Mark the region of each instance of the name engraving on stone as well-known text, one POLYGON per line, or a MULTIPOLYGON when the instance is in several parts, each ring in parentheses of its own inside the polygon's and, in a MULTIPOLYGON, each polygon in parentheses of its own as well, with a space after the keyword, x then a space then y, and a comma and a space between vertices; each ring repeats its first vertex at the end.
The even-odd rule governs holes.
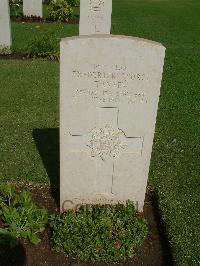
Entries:
POLYGON ((92 100, 100 102, 117 103, 124 101, 129 104, 140 103, 147 103, 147 94, 139 89, 135 85, 131 85, 130 82, 144 82, 149 79, 145 73, 133 73, 129 71, 126 66, 117 66, 119 65, 110 66, 94 64, 93 67, 93 71, 87 71, 73 70, 72 75, 75 79, 79 80, 83 80, 82 88, 74 88, 72 98, 75 100, 92 100), (91 87, 85 86, 84 81, 89 81, 87 80, 91 81, 91 87), (114 71, 110 71, 111 68, 114 71))

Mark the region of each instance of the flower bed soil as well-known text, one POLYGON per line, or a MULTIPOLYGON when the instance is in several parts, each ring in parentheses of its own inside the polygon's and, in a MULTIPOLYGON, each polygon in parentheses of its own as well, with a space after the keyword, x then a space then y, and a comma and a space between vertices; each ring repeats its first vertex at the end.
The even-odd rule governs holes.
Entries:
MULTIPOLYGON (((3 252, 0 252, 0 266, 20 266, 24 265, 29 266, 57 266, 72 265, 74 266, 79 265, 83 266, 90 265, 88 266, 96 265, 100 266, 107 265, 120 265, 118 266, 127 265, 132 265, 136 266, 147 265, 158 266, 165 265, 167 266, 174 265, 169 244, 165 234, 165 230, 157 207, 157 201, 155 192, 150 189, 146 195, 144 210, 144 217, 148 220, 149 228, 149 233, 139 253, 134 258, 123 263, 115 263, 111 264, 99 263, 80 263, 77 259, 67 255, 66 253, 52 251, 50 238, 51 236, 51 231, 48 227, 41 235, 41 242, 37 245, 33 245, 24 240, 20 240, 20 244, 13 248, 5 246, 3 252)), ((37 186, 27 185, 25 186, 18 186, 18 190, 29 189, 32 193, 33 200, 36 202, 39 207, 46 207, 50 213, 58 212, 59 211, 57 203, 58 201, 58 191, 52 193, 51 189, 46 186, 37 186)))
POLYGON ((37 58, 45 60, 55 61, 59 61, 59 58, 53 57, 53 56, 50 58, 46 56, 41 56, 35 57, 27 53, 12 52, 10 53, 4 54, 0 54, 0 61, 1 59, 6 60, 11 60, 15 59, 20 60, 34 60, 32 59, 37 58))
MULTIPOLYGON (((50 21, 52 20, 45 19, 39 16, 35 16, 31 15, 33 16, 24 16, 12 17, 12 21, 19 22, 23 22, 40 23, 58 23, 60 22, 54 21, 50 21)), ((69 24, 79 24, 79 15, 74 15, 73 19, 70 19, 72 20, 66 22, 62 22, 62 23, 69 24)))
POLYGON ((4 54, 0 54, 0 59, 7 60, 5 59, 9 60, 10 58, 10 60, 17 59, 25 60, 26 59, 30 59, 29 55, 27 54, 29 53, 22 53, 10 52, 12 53, 4 54))

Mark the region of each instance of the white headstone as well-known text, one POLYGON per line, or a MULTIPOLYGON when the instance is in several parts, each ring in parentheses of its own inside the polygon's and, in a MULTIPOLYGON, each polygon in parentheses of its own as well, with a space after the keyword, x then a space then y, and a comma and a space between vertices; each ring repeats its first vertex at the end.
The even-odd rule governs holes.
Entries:
POLYGON ((110 34, 111 24, 112 4, 112 0, 81 0, 80 3, 80 14, 79 31, 79 35, 104 34, 110 34))
POLYGON ((0 0, 0 49, 5 48, 10 48, 11 44, 11 36, 10 19, 10 12, 8 0, 0 0))
POLYGON ((161 44, 146 40, 132 37, 106 35, 98 36, 94 35, 69 38, 62 39, 61 44, 60 109, 60 151, 61 173, 60 187, 61 211, 85 203, 109 203, 124 202, 129 199, 134 201, 140 211, 143 207, 152 148, 164 61, 165 49, 161 44))
POLYGON ((42 0, 23 0, 23 15, 26 16, 35 16, 42 17, 43 12, 42 11, 43 9, 42 4, 42 0))

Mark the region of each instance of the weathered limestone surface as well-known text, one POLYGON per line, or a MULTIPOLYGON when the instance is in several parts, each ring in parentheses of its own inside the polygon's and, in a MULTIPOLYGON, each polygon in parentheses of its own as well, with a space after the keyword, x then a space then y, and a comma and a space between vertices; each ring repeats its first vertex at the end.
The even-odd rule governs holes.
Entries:
POLYGON ((112 0, 81 0, 80 3, 80 16, 79 31, 79 35, 104 34, 110 34, 111 24, 112 4, 112 0))
POLYGON ((0 0, 0 49, 3 48, 10 48, 11 44, 11 36, 10 19, 10 12, 8 0, 0 0))
POLYGON ((43 12, 42 11, 43 9, 42 4, 42 0, 23 0, 23 12, 24 16, 37 16, 42 17, 43 12))
POLYGON ((74 208, 81 203, 109 203, 124 202, 129 199, 134 201, 139 210, 143 208, 150 161, 161 83, 164 60, 165 49, 161 44, 142 39, 130 37, 101 35, 64 38, 61 43, 60 108, 60 159, 61 175, 60 186, 61 212, 68 208, 74 208))

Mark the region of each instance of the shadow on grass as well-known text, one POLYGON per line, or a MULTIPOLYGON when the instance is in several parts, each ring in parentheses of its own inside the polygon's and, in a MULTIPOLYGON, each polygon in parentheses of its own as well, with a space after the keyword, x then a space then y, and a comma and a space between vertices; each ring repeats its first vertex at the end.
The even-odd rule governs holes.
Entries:
POLYGON ((60 184, 59 173, 59 129, 57 128, 45 128, 43 129, 34 129, 32 134, 38 150, 49 178, 50 180, 51 188, 51 192, 52 196, 55 200, 58 207, 59 207, 59 188, 60 184))
POLYGON ((150 198, 153 208, 154 215, 157 225, 158 232, 159 236, 160 244, 162 248, 163 265, 166 266, 173 266, 175 265, 173 257, 173 255, 171 247, 167 234, 166 227, 162 218, 162 216, 161 212, 159 208, 159 199, 157 191, 154 190, 154 191, 150 193, 150 198))
POLYGON ((3 266, 14 266, 12 265, 19 266, 25 266, 26 264, 26 255, 25 250, 22 244, 16 239, 12 237, 8 234, 0 233, 0 265, 3 266))

